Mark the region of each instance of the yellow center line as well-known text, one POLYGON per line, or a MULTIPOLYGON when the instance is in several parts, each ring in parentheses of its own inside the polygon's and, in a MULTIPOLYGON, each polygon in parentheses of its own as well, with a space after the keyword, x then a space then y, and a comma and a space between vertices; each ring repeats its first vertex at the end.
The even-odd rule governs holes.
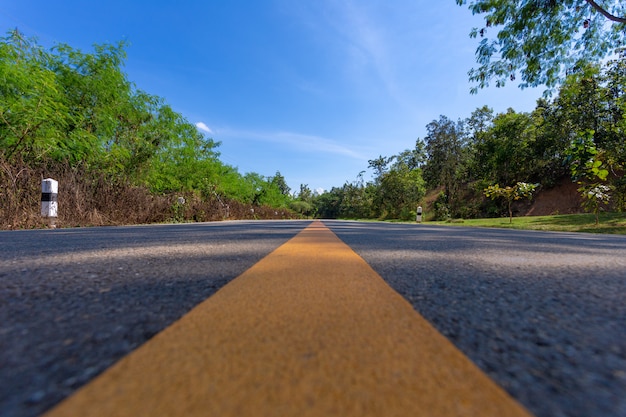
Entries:
POLYGON ((499 387, 424 319, 363 260, 320 222, 316 221, 155 337, 119 362, 49 412, 47 416, 297 416, 530 416, 528 412, 499 387))

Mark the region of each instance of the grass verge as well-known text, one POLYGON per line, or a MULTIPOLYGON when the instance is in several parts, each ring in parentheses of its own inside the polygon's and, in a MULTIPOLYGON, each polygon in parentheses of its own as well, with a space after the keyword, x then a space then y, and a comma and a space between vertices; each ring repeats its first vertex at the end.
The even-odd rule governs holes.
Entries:
POLYGON ((473 227, 491 227, 532 230, 555 231, 578 232, 613 234, 626 234, 626 213, 602 213, 600 216, 600 223, 596 226, 594 214, 578 214, 546 216, 536 216, 514 217, 511 224, 508 218, 472 219, 463 220, 461 219, 455 219, 448 221, 430 221, 425 224, 468 226, 473 227))

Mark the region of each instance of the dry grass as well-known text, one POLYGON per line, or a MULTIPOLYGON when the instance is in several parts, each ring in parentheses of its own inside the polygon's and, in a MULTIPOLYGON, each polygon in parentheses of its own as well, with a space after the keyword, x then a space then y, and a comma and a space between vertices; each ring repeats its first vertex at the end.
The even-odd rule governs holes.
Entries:
POLYGON ((9 164, 0 158, 0 229, 27 229, 48 227, 48 221, 41 217, 41 183, 44 178, 53 178, 59 182, 59 194, 57 227, 76 227, 159 223, 168 222, 199 222, 229 219, 275 219, 294 218, 299 217, 289 210, 252 206, 235 201, 213 199, 203 200, 193 194, 181 195, 152 195, 147 189, 116 181, 101 174, 90 173, 85 170, 65 166, 30 168, 23 164, 9 164), (179 203, 179 197, 186 199, 184 204, 179 203))

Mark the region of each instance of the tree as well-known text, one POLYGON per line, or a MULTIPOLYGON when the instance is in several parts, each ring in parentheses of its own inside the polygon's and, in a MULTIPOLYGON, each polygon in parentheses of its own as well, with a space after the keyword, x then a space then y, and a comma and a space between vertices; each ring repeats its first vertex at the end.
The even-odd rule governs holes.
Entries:
POLYGON ((512 203, 514 200, 518 200, 522 198, 530 198, 538 185, 536 184, 530 184, 522 182, 518 182, 513 186, 507 186, 502 188, 497 184, 487 187, 484 191, 485 196, 492 199, 501 198, 506 199, 510 221, 512 224, 512 203))
POLYGON ((298 200, 309 203, 313 202, 312 201, 314 196, 312 191, 309 187, 308 184, 300 184, 300 191, 298 194, 298 200))
POLYGON ((477 145, 476 163, 482 168, 483 179, 506 184, 530 179, 535 163, 531 147, 535 137, 534 125, 531 116, 527 113, 517 113, 511 108, 505 113, 498 114, 494 117, 492 126, 477 145))
POLYGON ((586 210, 594 213, 595 219, 595 224, 599 225, 599 218, 600 204, 609 204, 611 187, 603 184, 594 184, 591 186, 586 186, 584 185, 577 190, 583 195, 583 206, 586 210))
POLYGON ((465 121, 466 132, 468 137, 468 173, 469 179, 473 180, 483 177, 484 168, 479 161, 485 157, 480 154, 481 150, 481 146, 486 141, 486 137, 493 124, 494 113, 492 109, 485 105, 485 106, 476 109, 465 121))
POLYGON ((383 157, 382 155, 377 158, 372 160, 368 160, 368 168, 372 168, 374 171, 374 175, 376 179, 380 179, 384 173, 388 171, 388 166, 393 160, 395 156, 387 157, 383 157))
POLYGON ((545 98, 541 98, 537 102, 535 109, 529 114, 532 124, 532 133, 530 137, 529 148, 531 154, 527 159, 530 164, 527 168, 528 177, 522 180, 540 181, 544 187, 550 188, 562 178, 568 174, 568 169, 563 162, 570 140, 568 133, 560 125, 560 113, 558 108, 545 98))
MULTIPOLYGON (((256 177, 262 181, 255 183, 256 190, 257 190, 254 197, 253 204, 258 205, 265 205, 273 207, 279 207, 283 208, 288 207, 292 200, 290 193, 290 189, 287 185, 286 180, 278 170, 274 177, 268 177, 264 179, 260 176, 256 177)), ((252 178, 256 176, 254 175, 249 177, 252 178)))
POLYGON ((63 132, 67 123, 67 108, 63 105, 62 90, 58 84, 56 74, 47 67, 52 57, 32 40, 26 38, 16 29, 6 37, 0 39, 0 72, 2 81, 0 83, 0 155, 10 161, 18 158, 29 163, 47 158, 57 142, 63 138, 63 132))
POLYGON ((417 139, 415 144, 415 148, 411 149, 407 149, 401 152, 395 156, 396 161, 395 165, 396 169, 399 166, 403 166, 410 170, 422 167, 426 160, 426 145, 423 140, 417 139))
POLYGON ((398 154, 387 157, 381 156, 369 161, 369 168, 374 168, 374 181, 363 187, 362 173, 359 174, 359 179, 346 195, 359 207, 359 212, 370 217, 379 217, 408 219, 414 217, 414 211, 419 201, 425 194, 425 185, 422 175, 422 166, 426 159, 426 144, 418 138, 413 149, 406 149, 398 154))
POLYGON ((583 206, 586 210, 594 213, 596 225, 599 223, 599 217, 600 203, 608 204, 610 197, 611 187, 601 183, 607 180, 609 172, 604 166, 602 159, 602 153, 597 150, 592 139, 594 131, 588 131, 578 137, 572 144, 568 152, 570 165, 573 179, 581 186, 578 189, 583 199, 583 206))
POLYGON ((620 0, 609 0, 601 2, 589 0, 456 0, 459 5, 467 5, 473 14, 485 14, 485 27, 471 29, 470 38, 482 37, 476 51, 478 67, 469 71, 469 80, 477 85, 471 88, 472 93, 489 86, 490 80, 495 80, 496 86, 503 86, 509 80, 514 81, 518 73, 521 77, 520 88, 544 85, 551 89, 559 84, 567 73, 577 71, 586 63, 598 61, 617 51, 626 39, 626 3, 620 0), (495 36, 490 37, 492 30, 495 36))
POLYGON ((379 214, 389 218, 408 220, 415 217, 415 210, 419 202, 424 196, 426 191, 424 182, 420 168, 411 169, 406 164, 399 162, 382 176, 374 201, 377 207, 379 214))
POLYGON ((343 188, 334 187, 329 191, 327 191, 320 195, 315 201, 315 210, 319 218, 331 219, 340 218, 340 208, 343 197, 343 188))
POLYGON ((459 183, 466 168, 467 160, 467 155, 464 151, 465 143, 464 127, 462 122, 454 122, 444 116, 440 116, 439 120, 434 120, 426 126, 427 134, 425 138, 428 161, 424 168, 424 178, 429 187, 443 186, 444 190, 446 203, 452 208, 456 202, 459 187, 459 183))
POLYGON ((356 219, 363 218, 368 218, 372 217, 373 203, 375 192, 373 192, 373 184, 364 185, 356 180, 354 183, 346 182, 341 189, 341 199, 339 205, 339 214, 341 218, 352 218, 356 219))
POLYGON ((289 186, 288 186, 284 177, 279 171, 277 171, 274 177, 270 177, 268 180, 273 186, 277 187, 280 192, 283 196, 289 196, 290 190, 291 190, 289 186))
POLYGON ((314 207, 313 203, 314 197, 312 190, 309 188, 308 184, 300 184, 300 190, 295 200, 291 202, 289 206, 292 210, 301 214, 308 217, 314 213, 314 207))

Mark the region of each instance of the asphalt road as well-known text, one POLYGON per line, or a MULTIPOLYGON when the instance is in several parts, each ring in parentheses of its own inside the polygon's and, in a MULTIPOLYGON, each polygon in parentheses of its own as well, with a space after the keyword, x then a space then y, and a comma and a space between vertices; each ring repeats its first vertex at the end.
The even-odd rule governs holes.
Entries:
POLYGON ((626 236, 615 236, 451 227, 430 227, 426 225, 370 224, 327 221, 326 225, 363 258, 397 291, 483 370, 532 412, 541 417, 572 416, 589 417, 626 416, 626 236))
MULTIPOLYGON (((626 416, 626 237, 369 223, 326 221, 326 225, 355 250, 398 292, 482 369, 537 416, 626 416)), ((308 222, 253 222, 7 232, 0 232, 0 416, 36 416, 77 389, 300 231, 308 222)))
POLYGON ((100 373, 120 358, 149 339, 297 233, 310 222, 237 222, 127 227, 67 229, 0 232, 0 417, 22 417, 39 415, 100 373))

